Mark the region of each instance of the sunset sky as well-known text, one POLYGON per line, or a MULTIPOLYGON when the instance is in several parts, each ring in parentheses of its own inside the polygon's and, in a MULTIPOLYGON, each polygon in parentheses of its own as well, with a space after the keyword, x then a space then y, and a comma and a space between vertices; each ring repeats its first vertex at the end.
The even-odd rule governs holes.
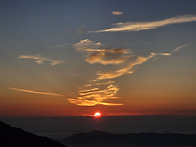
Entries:
POLYGON ((165 0, 163 1, 153 0, 51 0, 0 0, 0 48, 0 116, 59 116, 92 115, 97 111, 102 112, 102 115, 196 115, 196 32, 196 0, 165 0))

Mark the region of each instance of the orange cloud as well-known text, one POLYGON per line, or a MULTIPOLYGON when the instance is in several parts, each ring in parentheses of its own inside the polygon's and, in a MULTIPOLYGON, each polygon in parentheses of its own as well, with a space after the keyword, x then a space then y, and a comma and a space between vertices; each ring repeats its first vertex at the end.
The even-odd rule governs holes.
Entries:
POLYGON ((127 66, 124 67, 118 70, 114 71, 100 72, 96 74, 100 76, 97 79, 97 80, 110 79, 119 77, 126 74, 132 74, 134 72, 133 69, 135 66, 141 64, 154 57, 155 56, 160 55, 169 56, 172 54, 170 53, 152 53, 147 57, 136 56, 132 56, 131 60, 130 58, 130 61, 127 66))
POLYGON ((102 65, 111 64, 119 64, 124 62, 130 57, 126 55, 129 54, 128 50, 124 49, 108 49, 102 48, 105 46, 99 42, 96 43, 96 42, 86 39, 84 40, 82 40, 74 45, 75 48, 79 51, 81 51, 87 53, 86 61, 90 63, 90 64, 99 63, 104 64, 102 65))
POLYGON ((110 49, 104 48, 103 44, 99 42, 95 42, 88 39, 84 39, 86 40, 82 40, 74 45, 74 46, 77 50, 81 52, 85 52, 87 55, 85 60, 91 64, 98 63, 100 63, 104 65, 108 64, 112 64, 115 66, 119 65, 124 66, 119 69, 115 71, 111 71, 101 72, 97 73, 98 77, 94 80, 83 86, 82 90, 79 90, 78 93, 79 96, 76 98, 71 98, 70 97, 69 102, 81 106, 93 106, 98 104, 105 105, 112 105, 110 106, 119 105, 123 105, 118 103, 113 103, 107 102, 108 100, 117 99, 120 97, 116 97, 116 95, 119 89, 117 86, 113 85, 114 81, 100 82, 100 80, 113 79, 122 76, 126 74, 130 74, 134 73, 134 72, 133 68, 137 65, 145 63, 148 60, 154 57, 160 55, 165 56, 169 56, 172 54, 170 53, 152 53, 148 56, 146 57, 138 56, 134 54, 130 51, 126 49, 110 49), (106 85, 109 85, 105 88, 102 87, 106 85))
POLYGON ((121 15, 125 12, 119 11, 112 11, 112 14, 115 15, 121 15))
POLYGON ((70 103, 73 103, 80 106, 93 106, 98 104, 103 105, 113 106, 116 105, 124 105, 122 104, 106 102, 107 101, 110 99, 116 99, 119 97, 115 97, 115 96, 119 89, 117 86, 113 85, 110 85, 105 88, 107 89, 102 89, 95 87, 97 88, 81 90, 79 92, 79 96, 76 98, 72 98, 68 99, 70 103))
POLYGON ((12 88, 8 88, 11 90, 19 91, 28 93, 37 94, 45 95, 58 96, 64 97, 65 96, 60 94, 54 93, 42 92, 38 91, 28 90, 24 89, 12 88))

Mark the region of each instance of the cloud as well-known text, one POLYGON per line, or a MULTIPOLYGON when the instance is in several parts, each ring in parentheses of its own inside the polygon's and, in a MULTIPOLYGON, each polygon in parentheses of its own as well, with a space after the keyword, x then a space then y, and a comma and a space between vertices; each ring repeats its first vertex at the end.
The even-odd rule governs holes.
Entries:
POLYGON ((121 15, 125 12, 119 11, 112 11, 112 14, 115 15, 121 15))
POLYGON ((104 45, 99 42, 95 42, 87 39, 83 40, 82 40, 74 45, 74 46, 78 51, 85 52, 87 54, 86 61, 90 63, 90 64, 99 63, 104 64, 102 65, 111 64, 119 64, 124 62, 130 57, 126 55, 129 53, 128 50, 124 49, 119 49, 121 48, 115 49, 108 49, 104 48, 104 45))
POLYGON ((170 53, 151 53, 146 57, 144 57, 136 55, 131 51, 127 49, 115 49, 105 48, 103 44, 99 42, 92 41, 88 39, 84 39, 86 40, 82 40, 74 45, 74 46, 78 51, 83 52, 86 54, 86 61, 91 64, 98 63, 105 65, 110 64, 111 64, 119 68, 119 69, 115 71, 97 72, 98 77, 94 80, 91 81, 83 86, 82 89, 78 90, 78 97, 76 98, 71 98, 70 97, 69 102, 80 106, 94 106, 98 104, 103 105, 113 106, 117 105, 122 105, 121 103, 117 103, 107 102, 114 99, 118 99, 120 98, 115 96, 119 90, 117 86, 113 84, 115 82, 111 80, 103 82, 99 81, 104 80, 113 79, 122 76, 126 74, 130 74, 134 73, 134 67, 137 65, 145 63, 148 60, 154 57, 159 55, 164 56, 169 56, 172 54, 170 53), (120 66, 121 68, 118 67, 120 66))
POLYGON ((129 63, 124 67, 118 70, 114 71, 100 72, 96 74, 100 76, 97 79, 97 80, 110 79, 116 78, 126 74, 130 74, 134 73, 134 72, 133 68, 137 65, 142 64, 148 60, 158 55, 169 56, 172 54, 170 53, 151 53, 149 56, 145 57, 140 56, 136 56, 136 55, 131 57, 129 63))
POLYGON ((84 87, 91 87, 93 85, 91 84, 85 84, 84 87))
POLYGON ((65 96, 60 94, 54 93, 42 92, 38 91, 28 90, 24 89, 12 88, 8 88, 11 90, 19 91, 29 93, 36 94, 45 95, 58 96, 64 97, 65 96))
POLYGON ((116 81, 112 81, 110 80, 106 82, 104 82, 100 83, 102 82, 98 83, 93 84, 95 85, 106 85, 114 83, 116 81))
POLYGON ((133 70, 132 70, 136 65, 141 64, 157 55, 161 55, 168 56, 172 54, 170 53, 152 53, 147 57, 138 56, 133 54, 133 52, 129 51, 126 49, 103 49, 104 45, 103 44, 99 42, 95 42, 88 39, 84 39, 86 40, 82 40, 74 45, 74 47, 79 51, 88 53, 87 54, 86 61, 90 63, 90 64, 99 63, 104 64, 102 65, 110 64, 114 64, 114 65, 122 63, 124 63, 128 64, 124 67, 118 70, 114 71, 100 72, 96 75, 100 76, 95 80, 111 79, 127 74, 129 74, 133 73, 133 70))
POLYGON ((72 103, 81 106, 94 106, 98 104, 102 105, 115 106, 119 105, 123 105, 123 104, 107 102, 108 100, 113 99, 118 99, 118 97, 115 97, 115 96, 119 89, 117 86, 110 84, 112 85, 107 86, 105 89, 101 89, 97 87, 96 88, 80 90, 79 92, 79 96, 76 98, 72 98, 68 99, 70 103, 72 103))
POLYGON ((90 83, 84 85, 84 87, 91 87, 91 86, 95 86, 96 85, 96 86, 100 86, 100 85, 109 85, 109 84, 113 84, 115 81, 110 80, 106 82, 96 82, 96 80, 90 81, 90 83), (96 82, 96 83, 95 82, 96 82))
POLYGON ((56 65, 62 63, 62 61, 58 60, 51 59, 46 57, 42 57, 39 55, 21 55, 17 58, 22 59, 31 59, 35 60, 35 62, 39 64, 43 64, 44 61, 48 61, 50 64, 51 65, 56 65))
POLYGON ((90 31, 91 33, 107 32, 111 32, 128 31, 136 31, 145 30, 154 29, 165 26, 173 24, 183 23, 192 22, 196 21, 196 16, 192 15, 186 15, 182 16, 174 17, 162 20, 147 22, 132 22, 118 23, 114 24, 114 27, 107 29, 95 31, 90 31))
POLYGON ((117 103, 108 102, 108 100, 117 99, 120 97, 116 97, 116 95, 119 89, 116 85, 113 85, 114 81, 109 80, 109 81, 104 82, 100 82, 100 80, 114 79, 115 78, 122 76, 126 74, 130 74, 134 73, 134 67, 137 65, 145 63, 148 60, 154 57, 159 55, 164 56, 169 56, 172 54, 170 53, 151 53, 146 57, 144 57, 136 55, 131 51, 127 49, 115 49, 105 48, 103 44, 99 42, 92 41, 88 39, 84 39, 86 40, 82 40, 74 45, 74 46, 78 51, 83 52, 86 54, 86 61, 91 64, 98 63, 105 65, 109 64, 113 64, 115 66, 121 66, 121 68, 115 71, 97 72, 98 77, 96 79, 91 81, 87 84, 83 85, 82 90, 81 88, 78 92, 78 97, 76 98, 71 98, 70 97, 69 102, 80 106, 93 106, 98 104, 103 105, 111 105, 109 106, 121 105, 123 104, 117 103), (107 87, 103 88, 103 87, 107 85, 109 85, 107 87))
POLYGON ((86 60, 88 62, 92 64, 95 63, 100 63, 105 65, 108 64, 119 64, 125 62, 128 58, 129 57, 124 55, 128 53, 127 52, 125 49, 102 49, 99 51, 92 51, 88 56, 86 60))
POLYGON ((190 43, 188 44, 186 44, 179 46, 173 50, 172 51, 172 52, 176 52, 183 48, 191 45, 190 43))
POLYGON ((92 41, 88 39, 84 39, 86 40, 81 40, 81 41, 73 45, 78 51, 92 51, 97 50, 97 51, 101 48, 102 48, 103 45, 99 42, 96 43, 95 41, 92 41))

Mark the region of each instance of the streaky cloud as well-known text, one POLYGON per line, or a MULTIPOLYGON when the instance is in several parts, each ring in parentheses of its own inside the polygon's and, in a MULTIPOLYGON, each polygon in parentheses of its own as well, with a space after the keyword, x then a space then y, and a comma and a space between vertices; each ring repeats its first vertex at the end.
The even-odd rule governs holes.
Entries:
POLYGON ((188 44, 186 44, 179 46, 173 50, 172 51, 172 52, 176 52, 183 48, 184 48, 191 45, 189 42, 188 44))
POLYGON ((95 85, 105 85, 114 83, 116 81, 112 81, 110 80, 106 82, 104 82, 100 83, 102 82, 98 83, 93 84, 95 85))
POLYGON ((106 32, 112 32, 129 31, 136 31, 147 30, 154 29, 165 26, 173 24, 177 24, 182 23, 192 22, 196 21, 196 16, 194 15, 182 15, 184 16, 173 17, 161 20, 156 21, 142 22, 127 22, 121 23, 123 22, 113 24, 114 26, 114 27, 107 29, 100 30, 96 31, 89 31, 89 33, 93 33, 106 32))
POLYGON ((23 92, 35 94, 45 95, 58 96, 63 97, 65 96, 57 93, 53 93, 43 92, 30 90, 22 89, 14 88, 10 88, 8 89, 13 90, 23 92))
MULTIPOLYGON (((81 106, 94 106, 99 104, 100 105, 114 106, 123 105, 123 104, 116 103, 112 103, 108 102, 107 101, 111 99, 117 99, 119 98, 115 96, 119 89, 116 85, 109 84, 111 85, 108 86, 104 89, 98 88, 98 87, 91 89, 80 90, 79 92, 79 96, 76 98, 72 98, 68 99, 70 103, 72 103, 81 106)), ((84 88, 86 88, 85 86, 84 88)))
POLYGON ((48 61, 50 64, 51 65, 53 66, 59 64, 63 62, 59 60, 56 60, 45 57, 43 57, 39 55, 21 55, 17 58, 22 59, 31 59, 35 60, 35 62, 39 64, 43 64, 44 61, 48 61))
POLYGON ((91 87, 96 85, 97 86, 104 85, 113 84, 115 81, 110 80, 106 82, 96 82, 96 80, 92 80, 94 81, 89 81, 91 82, 82 86, 87 87, 91 87))
POLYGON ((134 55, 136 56, 132 56, 132 58, 130 58, 129 63, 124 67, 118 70, 114 71, 101 72, 97 73, 98 76, 97 81, 100 80, 107 79, 111 79, 119 77, 126 74, 133 74, 134 72, 133 68, 137 65, 142 64, 148 60, 158 55, 166 56, 170 56, 172 54, 170 53, 151 53, 150 55, 146 57, 138 56, 134 55))
POLYGON ((91 84, 85 84, 84 87, 91 87, 93 85, 91 84))
POLYGON ((115 15, 121 15, 125 12, 119 11, 112 11, 112 14, 115 15))
POLYGON ((89 89, 85 90, 87 89, 83 90, 85 89, 78 91, 81 93, 83 93, 84 91, 84 93, 97 90, 100 88, 91 88, 93 89, 89 89))

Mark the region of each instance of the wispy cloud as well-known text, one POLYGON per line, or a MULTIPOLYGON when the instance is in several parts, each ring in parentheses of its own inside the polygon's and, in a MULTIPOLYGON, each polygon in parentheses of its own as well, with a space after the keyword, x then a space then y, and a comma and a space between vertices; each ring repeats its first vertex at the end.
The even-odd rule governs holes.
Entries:
POLYGON ((115 82, 110 80, 106 82, 95 83, 94 85, 106 85, 114 83, 115 82))
POLYGON ((102 82, 99 80, 104 80, 113 79, 122 76, 126 74, 130 74, 134 73, 134 67, 137 65, 145 63, 148 60, 154 57, 159 55, 162 56, 169 56, 172 54, 170 53, 151 53, 146 57, 144 57, 136 55, 131 51, 127 49, 115 49, 105 48, 103 44, 99 42, 95 42, 88 39, 84 39, 86 40, 82 40, 74 45, 74 46, 78 51, 86 53, 86 61, 90 63, 90 64, 99 63, 104 65, 111 64, 112 64, 118 68, 119 69, 115 71, 111 71, 101 72, 97 73, 98 77, 94 80, 90 81, 89 83, 84 85, 78 92, 78 97, 76 98, 71 98, 69 99, 70 103, 73 103, 80 106, 93 106, 99 104, 104 105, 108 105, 112 106, 117 105, 122 105, 121 103, 117 103, 107 102, 116 99, 120 98, 115 96, 119 90, 118 86, 114 85, 114 81, 110 80, 108 81, 102 82))
POLYGON ((115 71, 99 72, 100 73, 96 74, 100 76, 96 80, 110 79, 118 77, 123 75, 133 73, 133 67, 135 67, 137 65, 141 64, 154 57, 155 56, 159 55, 168 56, 172 54, 170 53, 151 53, 149 56, 145 57, 135 55, 132 51, 125 49, 104 49, 104 45, 103 44, 99 42, 95 42, 88 39, 84 39, 86 40, 82 40, 74 45, 78 51, 82 51, 87 53, 86 61, 92 64, 96 63, 100 63, 104 65, 109 64, 114 64, 114 65, 122 63, 126 63, 126 66, 120 69, 115 71))
POLYGON ((148 60, 158 55, 169 56, 172 54, 170 53, 151 53, 149 56, 145 57, 140 56, 136 56, 136 55, 131 57, 130 60, 130 62, 124 67, 118 70, 114 71, 100 72, 96 74, 100 76, 97 79, 97 80, 110 79, 116 78, 126 74, 130 74, 134 73, 134 72, 133 68, 137 65, 142 64, 148 60))
POLYGON ((176 52, 183 48, 191 45, 190 43, 188 44, 186 44, 179 46, 173 50, 172 51, 172 52, 176 52))
POLYGON ((125 12, 119 11, 112 11, 112 14, 115 15, 121 15, 125 12))
POLYGON ((119 89, 117 86, 111 84, 104 89, 98 88, 98 87, 90 89, 84 89, 79 91, 79 96, 76 98, 72 98, 68 99, 70 102, 80 106, 93 106, 98 104, 103 105, 113 106, 116 105, 123 105, 123 104, 107 102, 108 100, 112 99, 116 99, 119 97, 115 97, 115 96, 119 89))
POLYGON ((87 39, 83 40, 82 40, 74 45, 74 46, 78 51, 85 52, 87 54, 86 61, 90 63, 90 64, 99 63, 106 65, 107 64, 119 64, 124 62, 130 57, 126 55, 129 53, 128 50, 124 49, 112 49, 104 48, 104 45, 99 42, 95 42, 87 39))
POLYGON ((114 24, 114 27, 107 29, 100 30, 96 31, 89 31, 93 33, 106 32, 110 32, 127 31, 136 31, 145 30, 154 29, 165 26, 173 24, 177 24, 182 23, 192 22, 196 21, 196 16, 194 15, 186 15, 182 16, 174 17, 162 20, 146 22, 132 22, 118 23, 114 24))
POLYGON ((86 84, 82 87, 88 87, 95 86, 106 85, 113 84, 115 81, 110 80, 106 82, 97 82, 95 83, 96 80, 92 80, 94 81, 90 81, 91 83, 86 84))
POLYGON ((29 93, 36 94, 45 95, 58 96, 63 97, 65 96, 57 93, 52 93, 44 92, 29 90, 24 89, 12 88, 8 88, 11 90, 19 91, 29 93))
POLYGON ((17 58, 22 59, 31 59, 35 60, 35 62, 39 64, 43 64, 44 61, 48 61, 50 64, 51 65, 56 65, 62 63, 62 61, 58 60, 51 59, 46 57, 43 57, 39 55, 21 55, 17 58))

